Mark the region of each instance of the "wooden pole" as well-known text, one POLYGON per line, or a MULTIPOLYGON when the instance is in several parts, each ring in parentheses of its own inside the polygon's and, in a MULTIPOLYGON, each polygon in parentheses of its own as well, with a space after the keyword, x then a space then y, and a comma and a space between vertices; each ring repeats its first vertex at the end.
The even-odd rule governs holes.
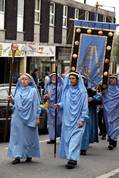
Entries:
MULTIPOLYGON (((12 81, 13 77, 13 67, 15 55, 16 51, 18 47, 16 43, 12 43, 11 47, 12 53, 12 57, 10 61, 10 67, 9 82, 9 87, 8 96, 12 95, 11 94, 12 81)), ((4 131, 4 136, 3 141, 6 142, 7 140, 8 126, 9 111, 10 105, 10 100, 8 100, 6 114, 5 126, 4 131)))
MULTIPOLYGON (((55 108, 55 138, 54 151, 54 157, 56 157, 56 146, 57 142, 56 144, 57 132, 57 108, 55 108)), ((58 68, 57 60, 55 66, 56 80, 56 86, 55 99, 55 105, 57 102, 57 86, 58 82, 57 84, 58 80, 58 70, 57 72, 58 68)))

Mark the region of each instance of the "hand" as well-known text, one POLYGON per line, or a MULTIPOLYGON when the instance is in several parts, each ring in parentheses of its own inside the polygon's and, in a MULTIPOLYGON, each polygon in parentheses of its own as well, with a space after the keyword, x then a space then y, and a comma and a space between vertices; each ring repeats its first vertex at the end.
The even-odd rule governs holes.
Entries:
POLYGON ((94 99, 92 97, 88 97, 88 102, 90 102, 94 99))
POLYGON ((59 105, 57 102, 55 105, 54 103, 54 108, 57 109, 58 109, 59 105))
POLYGON ((12 102, 12 96, 7 96, 7 101, 12 102))
POLYGON ((40 125, 41 123, 41 118, 37 118, 36 121, 36 126, 40 125))
POLYGON ((48 100, 49 99, 49 95, 47 94, 45 94, 44 97, 44 99, 48 100))
POLYGON ((84 121, 79 120, 81 121, 78 122, 78 128, 80 128, 84 126, 84 121))

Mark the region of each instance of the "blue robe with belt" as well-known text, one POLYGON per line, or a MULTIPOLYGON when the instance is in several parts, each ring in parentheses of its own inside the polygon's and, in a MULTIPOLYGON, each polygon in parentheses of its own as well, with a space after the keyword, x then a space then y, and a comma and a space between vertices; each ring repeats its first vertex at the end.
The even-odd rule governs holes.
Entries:
POLYGON ((30 86, 24 87, 18 82, 15 93, 14 99, 13 112, 12 116, 11 125, 10 140, 8 148, 8 155, 10 158, 14 158, 18 157, 22 158, 33 157, 40 157, 39 139, 38 132, 38 128, 36 125, 36 118, 39 117, 41 109, 40 108, 40 101, 39 96, 37 90, 34 86, 34 84, 33 82, 30 86))
MULTIPOLYGON (((56 84, 52 84, 51 80, 51 76, 50 79, 47 84, 45 90, 45 94, 48 94, 49 92, 50 96, 48 100, 48 126, 49 138, 50 140, 54 140, 55 138, 55 110, 54 105, 56 101, 55 102, 56 94, 56 84)), ((58 138, 61 134, 61 130, 62 118, 62 109, 60 108, 58 108, 57 113, 57 130, 56 128, 57 132, 56 135, 58 138)), ((63 79, 59 76, 58 75, 57 88, 57 102, 60 102, 62 93, 63 81, 63 79)))
POLYGON ((68 77, 67 75, 64 82, 64 86, 61 103, 59 103, 60 107, 64 108, 63 109, 62 128, 61 136, 60 151, 60 158, 71 160, 79 160, 80 156, 80 150, 82 138, 85 128, 85 123, 83 127, 79 128, 78 127, 78 123, 80 120, 85 121, 88 119, 88 103, 87 92, 84 86, 81 76, 79 74, 79 78, 78 83, 76 86, 72 86, 69 81, 68 77))
POLYGON ((108 90, 104 93, 102 98, 103 100, 104 113, 104 117, 106 125, 106 127, 108 135, 111 139, 116 141, 117 139, 118 134, 119 136, 119 89, 118 85, 109 85, 108 90))

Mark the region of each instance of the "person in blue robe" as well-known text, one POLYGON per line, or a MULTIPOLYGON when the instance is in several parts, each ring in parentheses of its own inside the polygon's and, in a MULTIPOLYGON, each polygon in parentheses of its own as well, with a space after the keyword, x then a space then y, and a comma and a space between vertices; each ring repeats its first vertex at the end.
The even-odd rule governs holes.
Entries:
MULTIPOLYGON (((49 77, 49 80, 45 88, 44 98, 48 100, 48 129, 49 137, 49 141, 47 141, 47 144, 54 144, 55 142, 55 132, 56 130, 57 134, 56 132, 56 137, 60 137, 61 133, 62 116, 62 109, 60 108, 58 108, 57 113, 57 128, 55 131, 55 114, 55 110, 54 105, 56 102, 56 73, 52 73, 49 77)), ((58 74, 57 79, 57 102, 60 102, 62 93, 63 81, 63 79, 58 74)))
POLYGON ((98 123, 97 106, 99 104, 101 104, 101 95, 98 93, 97 93, 95 89, 89 87, 88 82, 88 81, 85 77, 84 79, 84 83, 87 89, 88 95, 88 100, 89 116, 89 120, 86 121, 86 127, 83 135, 81 147, 81 151, 80 154, 82 155, 86 155, 90 143, 98 142, 98 123))
POLYGON ((117 145, 117 137, 119 134, 119 89, 117 81, 117 76, 115 75, 111 75, 109 79, 109 85, 107 91, 103 94, 102 99, 103 99, 104 115, 106 126, 108 137, 109 144, 108 148, 109 150, 113 150, 117 145))
POLYGON ((8 149, 8 157, 12 159, 13 159, 12 164, 19 164, 21 159, 27 159, 24 161, 28 162, 31 162, 33 156, 34 157, 40 157, 40 152, 39 141, 38 130, 39 118, 41 110, 40 105, 40 97, 33 79, 28 73, 21 75, 17 83, 15 93, 13 98, 12 99, 9 95, 8 97, 8 101, 9 99, 13 104, 13 112, 11 121, 11 125, 10 138, 8 149))
POLYGON ((61 136, 61 140, 59 150, 60 158, 66 159, 68 160, 66 165, 66 168, 71 169, 76 167, 77 166, 77 162, 80 158, 80 150, 82 138, 85 128, 85 122, 88 118, 88 101, 87 92, 81 77, 81 75, 76 72, 71 72, 65 77, 64 81, 64 85, 62 94, 62 98, 60 103, 57 103, 57 107, 59 107, 63 108, 62 128, 61 136))

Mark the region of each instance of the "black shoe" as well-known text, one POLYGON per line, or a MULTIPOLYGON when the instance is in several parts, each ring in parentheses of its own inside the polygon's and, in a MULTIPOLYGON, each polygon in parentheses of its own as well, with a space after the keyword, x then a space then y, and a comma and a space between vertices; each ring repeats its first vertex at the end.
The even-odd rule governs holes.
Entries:
POLYGON ((15 158, 12 162, 12 164, 19 164, 20 162, 20 158, 15 158))
POLYGON ((54 144, 55 142, 55 140, 51 140, 46 142, 48 143, 46 144, 54 144))
POLYGON ((31 162, 33 160, 31 159, 33 158, 29 157, 24 161, 27 162, 31 162))
POLYGON ((86 155, 86 150, 81 150, 80 153, 80 155, 86 155))
POLYGON ((109 150, 113 150, 114 146, 113 145, 109 145, 108 148, 109 150))
POLYGON ((101 134, 103 133, 99 132, 99 136, 103 135, 101 134))
POLYGON ((113 146, 114 148, 117 147, 117 141, 113 141, 113 146))
POLYGON ((76 167, 77 165, 77 161, 73 160, 69 160, 65 166, 67 169, 72 169, 76 167))

